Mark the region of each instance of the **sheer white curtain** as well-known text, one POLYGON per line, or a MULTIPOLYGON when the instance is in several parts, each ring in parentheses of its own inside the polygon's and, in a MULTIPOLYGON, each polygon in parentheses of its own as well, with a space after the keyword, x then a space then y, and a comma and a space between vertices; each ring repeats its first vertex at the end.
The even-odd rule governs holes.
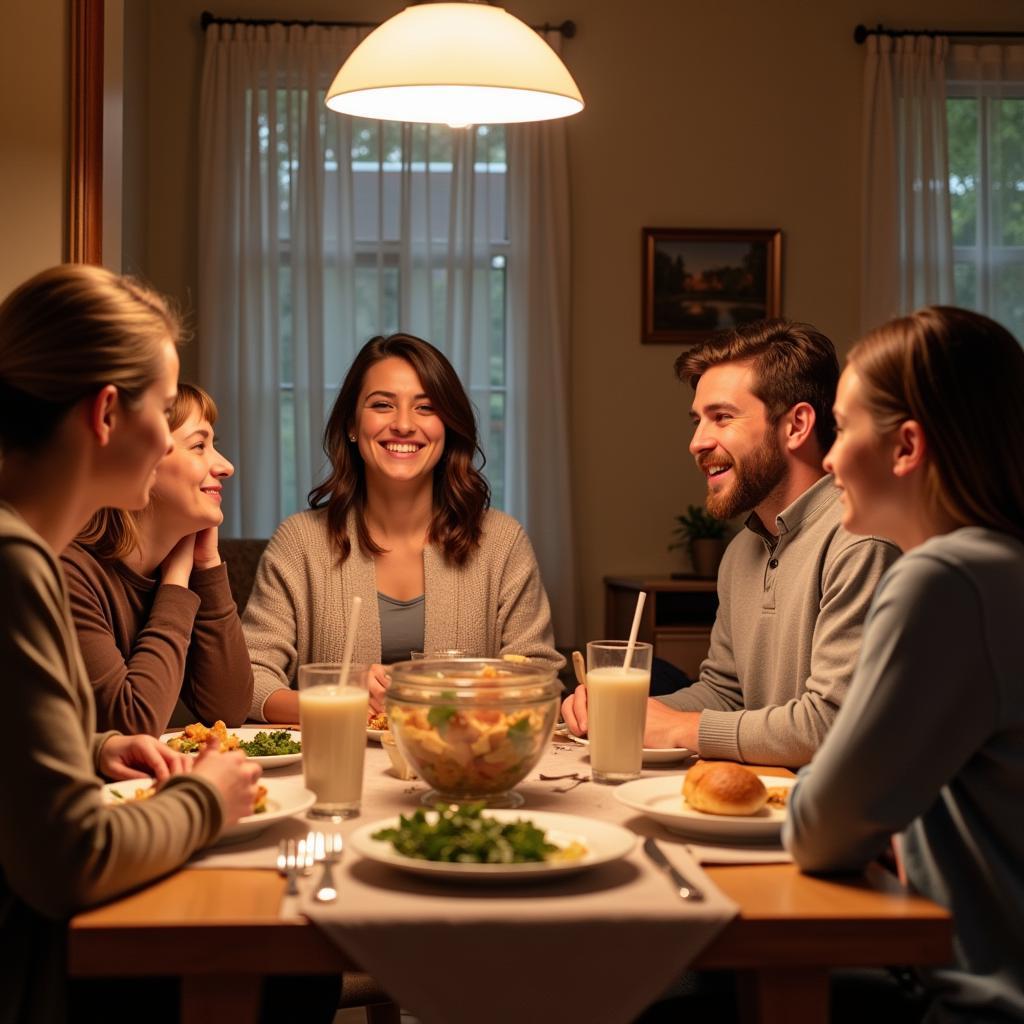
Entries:
POLYGON ((1024 339, 1024 130, 1024 45, 987 43, 978 45, 958 44, 951 47, 948 69, 951 145, 951 199, 954 217, 955 270, 958 302, 998 319, 1020 339, 1024 339))
POLYGON ((511 390, 519 404, 518 414, 511 421, 506 454, 512 474, 522 484, 511 492, 507 510, 523 523, 536 549, 551 603, 556 635, 561 643, 570 643, 579 633, 570 466, 570 193, 565 122, 559 121, 509 127, 510 178, 509 216, 511 249, 508 312, 511 390))
POLYGON ((866 329, 927 303, 953 302, 953 253, 949 196, 946 118, 946 60, 949 41, 940 37, 890 37, 882 35, 868 37, 864 79, 863 196, 862 326, 866 329))
POLYGON ((555 612, 556 636, 575 639, 575 579, 568 482, 569 214, 566 133, 562 123, 461 131, 434 127, 360 122, 327 111, 322 100, 334 72, 361 37, 354 29, 222 25, 207 31, 200 109, 199 292, 197 298, 200 381, 213 392, 222 413, 217 428, 224 449, 237 463, 236 483, 225 505, 227 535, 268 536, 283 516, 305 505, 305 496, 324 471, 321 431, 338 386, 358 348, 372 335, 402 329, 429 339, 449 356, 478 409, 487 472, 497 503, 521 521, 533 540, 555 612))

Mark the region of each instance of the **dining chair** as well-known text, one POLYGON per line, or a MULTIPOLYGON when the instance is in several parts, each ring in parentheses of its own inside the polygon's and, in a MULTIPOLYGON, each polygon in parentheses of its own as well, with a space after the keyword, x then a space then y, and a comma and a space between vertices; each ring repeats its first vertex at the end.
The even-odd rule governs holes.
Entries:
POLYGON ((339 1004, 340 1009, 365 1007, 365 1011, 367 1024, 401 1024, 400 1008, 390 998, 370 975, 360 972, 345 971, 342 977, 342 989, 339 1004))

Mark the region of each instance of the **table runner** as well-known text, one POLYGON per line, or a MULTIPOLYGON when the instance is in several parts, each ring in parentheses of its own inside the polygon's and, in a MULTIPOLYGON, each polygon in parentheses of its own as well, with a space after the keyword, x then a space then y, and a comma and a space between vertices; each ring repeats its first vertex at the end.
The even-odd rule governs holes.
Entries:
MULTIPOLYGON (((485 1019, 496 1024, 520 1024, 525 1016, 534 1024, 574 1019, 611 1024, 630 1021, 662 992, 738 910, 706 877, 681 842, 666 841, 662 845, 673 862, 709 893, 705 904, 685 903, 677 898, 668 879, 650 865, 638 847, 628 858, 574 875, 537 884, 469 885, 413 877, 347 853, 337 873, 339 900, 331 905, 316 904, 311 898, 312 885, 305 885, 297 906, 380 983, 394 998, 426 1024, 469 1024, 485 1019)), ((524 818, 533 810, 553 811, 643 827, 633 831, 667 834, 614 800, 614 788, 584 782, 564 793, 575 779, 540 780, 538 775, 576 775, 590 780, 586 751, 574 744, 554 744, 519 790, 525 796, 524 818)), ((367 752, 362 817, 341 827, 343 835, 366 823, 414 810, 426 786, 421 781, 401 782, 391 775, 385 753, 372 745, 367 752)))

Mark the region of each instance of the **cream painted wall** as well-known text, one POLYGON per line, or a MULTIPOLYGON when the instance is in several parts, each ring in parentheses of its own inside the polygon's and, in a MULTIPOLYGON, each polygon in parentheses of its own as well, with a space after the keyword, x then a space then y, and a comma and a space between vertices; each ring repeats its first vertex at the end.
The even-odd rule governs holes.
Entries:
POLYGON ((2 230, 0 249, 0 298, 34 272, 61 261, 63 255, 65 203, 68 69, 68 31, 67 0, 16 0, 3 6, 3 29, 0 33, 0 223, 2 230))
MULTIPOLYGON (((573 193, 573 480, 585 638, 603 630, 603 574, 662 572, 684 567, 680 555, 666 551, 673 515, 702 497, 702 484, 687 453, 689 392, 672 374, 675 348, 639 345, 641 226, 781 227, 784 233, 784 313, 821 326, 843 350, 856 333, 859 298, 859 187, 862 50, 851 41, 857 22, 912 26, 1019 28, 1015 5, 1002 0, 835 0, 815 5, 794 0, 735 0, 728 4, 693 4, 670 0, 575 0, 509 0, 508 9, 529 22, 577 20, 580 34, 567 46, 566 58, 587 100, 587 109, 569 122, 573 193)), ((194 305, 196 282, 196 120, 201 54, 200 12, 209 0, 153 0, 149 7, 148 200, 145 207, 145 272, 157 286, 194 305)), ((402 5, 364 0, 217 0, 218 15, 381 19, 402 5)), ((194 353, 184 353, 185 373, 194 370, 194 353)))

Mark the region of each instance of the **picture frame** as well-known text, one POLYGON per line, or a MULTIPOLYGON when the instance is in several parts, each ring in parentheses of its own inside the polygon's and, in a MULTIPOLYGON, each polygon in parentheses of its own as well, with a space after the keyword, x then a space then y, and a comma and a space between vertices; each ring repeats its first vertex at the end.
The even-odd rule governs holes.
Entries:
POLYGON ((644 227, 642 231, 642 344, 695 344, 717 331, 781 315, 781 229, 704 229, 644 227))

